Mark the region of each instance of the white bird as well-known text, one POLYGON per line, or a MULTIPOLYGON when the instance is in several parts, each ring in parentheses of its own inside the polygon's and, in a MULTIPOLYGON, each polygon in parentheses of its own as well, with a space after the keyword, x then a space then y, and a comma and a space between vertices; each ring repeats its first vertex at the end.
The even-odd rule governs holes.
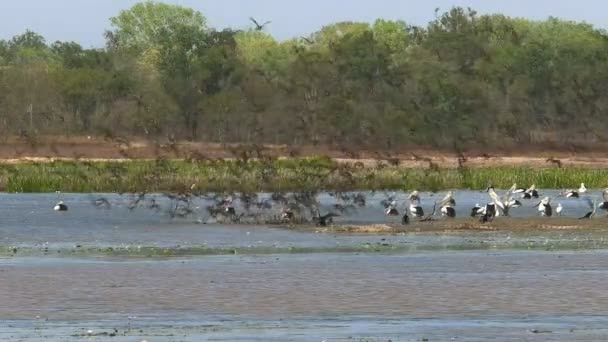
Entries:
POLYGON ((397 207, 397 202, 394 200, 390 202, 387 207, 385 213, 388 216, 395 216, 399 215, 399 213, 396 207, 397 207))
POLYGON ((535 184, 532 185, 522 193, 522 198, 525 199, 537 198, 539 197, 538 192, 536 189, 535 184))
POLYGON ((581 183, 581 184, 578 190, 579 194, 586 193, 587 191, 586 187, 585 187, 584 183, 581 183))
POLYGON ((580 196, 580 194, 585 193, 587 190, 584 184, 585 183, 581 183, 579 189, 575 190, 569 189, 562 193, 565 197, 570 198, 579 198, 580 196))
POLYGON ((521 202, 512 198, 512 194, 516 191, 516 184, 512 184, 514 185, 508 190, 505 193, 501 198, 494 189, 493 186, 488 187, 488 192, 493 204, 495 204, 498 210, 496 210, 495 216, 499 216, 501 212, 504 216, 509 216, 509 212, 511 208, 517 207, 521 206, 521 202))
POLYGON ((501 209, 504 210, 505 207, 501 199, 492 186, 490 186, 487 190, 488 193, 491 199, 493 204, 494 204, 501 209))
POLYGON ((471 213, 470 216, 473 217, 477 216, 478 215, 483 215, 485 212, 485 206, 481 207, 479 203, 476 203, 474 207, 471 209, 471 213))
POLYGON ((67 205, 62 201, 60 201, 54 206, 53 210, 56 211, 67 211, 68 209, 67 205))
POLYGON ((409 208, 410 214, 414 217, 419 218, 424 216, 424 212, 422 207, 420 203, 420 199, 418 191, 414 191, 408 196, 409 204, 409 208))
POLYGON ((538 204, 538 210, 541 214, 543 216, 551 217, 553 212, 552 213, 552 208, 550 203, 552 198, 548 197, 544 197, 538 204))
POLYGON ((558 204, 555 211, 557 215, 557 216, 561 216, 561 211, 562 213, 563 208, 561 203, 558 203, 558 204))
POLYGON ((419 192, 415 190, 409 194, 408 199, 411 201, 420 201, 419 192))
POLYGON ((452 191, 449 191, 443 199, 441 200, 440 204, 440 208, 442 215, 442 216, 446 216, 452 218, 456 216, 455 208, 454 208, 456 204, 452 191))

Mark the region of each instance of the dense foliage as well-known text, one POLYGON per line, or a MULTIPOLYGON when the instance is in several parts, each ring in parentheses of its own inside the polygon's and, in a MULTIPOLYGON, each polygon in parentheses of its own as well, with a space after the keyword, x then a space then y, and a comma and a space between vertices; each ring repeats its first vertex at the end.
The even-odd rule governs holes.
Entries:
POLYGON ((326 26, 309 36, 279 42, 260 29, 219 31, 207 26, 204 16, 192 9, 155 2, 143 2, 111 18, 105 49, 86 49, 73 42, 49 42, 31 30, 0 43, 0 136, 19 134, 113 135, 181 138, 220 142, 300 144, 325 144, 347 149, 359 148, 382 149, 409 146, 448 147, 481 144, 497 147, 544 143, 586 146, 605 143, 608 133, 608 64, 608 34, 589 25, 551 18, 545 21, 533 21, 497 15, 479 15, 471 9, 455 8, 437 17, 425 27, 408 26, 405 22, 381 20, 372 23, 342 22, 326 26))

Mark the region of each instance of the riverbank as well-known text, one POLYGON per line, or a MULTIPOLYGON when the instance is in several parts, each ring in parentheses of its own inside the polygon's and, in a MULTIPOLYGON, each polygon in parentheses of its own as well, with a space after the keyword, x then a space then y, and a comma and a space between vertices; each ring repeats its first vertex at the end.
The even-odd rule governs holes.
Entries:
POLYGON ((540 188, 550 188, 559 189, 577 187, 582 181, 590 188, 603 188, 608 186, 608 169, 580 167, 546 168, 520 167, 516 166, 444 168, 438 167, 406 167, 379 162, 374 166, 334 160, 327 157, 312 157, 308 158, 291 158, 250 160, 232 159, 197 160, 169 159, 109 161, 91 160, 69 160, 0 162, 0 190, 10 192, 126 192, 190 192, 194 193, 235 191, 240 192, 266 191, 270 192, 303 191, 401 190, 484 189, 490 183, 499 188, 509 188, 514 182, 524 186, 535 184, 540 188))

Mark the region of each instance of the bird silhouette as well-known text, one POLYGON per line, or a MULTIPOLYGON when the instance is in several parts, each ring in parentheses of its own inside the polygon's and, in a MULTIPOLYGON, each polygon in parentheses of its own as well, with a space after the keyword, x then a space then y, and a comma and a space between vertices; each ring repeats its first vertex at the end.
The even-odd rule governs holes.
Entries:
POLYGON ((259 31, 263 30, 265 26, 271 23, 271 21, 267 21, 262 24, 259 24, 257 20, 252 17, 249 17, 250 21, 256 26, 256 30, 259 31))

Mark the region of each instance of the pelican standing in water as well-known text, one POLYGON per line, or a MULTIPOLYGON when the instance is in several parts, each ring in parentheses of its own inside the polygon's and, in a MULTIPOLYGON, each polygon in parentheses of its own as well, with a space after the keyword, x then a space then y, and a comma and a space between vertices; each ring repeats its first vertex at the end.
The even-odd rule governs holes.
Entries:
POLYGON ((538 204, 538 210, 541 214, 541 216, 551 217, 553 213, 552 208, 550 203, 552 198, 548 197, 544 197, 538 204))
POLYGON ((456 216, 455 208, 454 208, 456 204, 452 191, 449 191, 440 203, 440 208, 442 215, 442 216, 446 216, 452 218, 456 216))
POLYGON ((414 191, 408 196, 409 204, 409 210, 411 215, 416 218, 420 218, 424 216, 424 212, 422 207, 421 207, 419 194, 418 191, 414 191))

